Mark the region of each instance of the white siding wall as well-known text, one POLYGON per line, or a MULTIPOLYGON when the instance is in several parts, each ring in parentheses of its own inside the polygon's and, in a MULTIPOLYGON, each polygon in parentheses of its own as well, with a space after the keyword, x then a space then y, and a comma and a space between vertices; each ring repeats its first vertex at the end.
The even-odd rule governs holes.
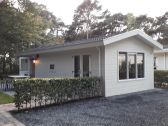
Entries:
MULTIPOLYGON (((35 77, 72 77, 75 75, 71 72, 74 71, 74 61, 73 56, 78 55, 91 55, 91 68, 92 76, 98 76, 99 74, 98 54, 98 50, 95 46, 95 48, 82 49, 78 50, 69 51, 53 53, 43 54, 40 55, 39 60, 40 60, 39 64, 36 64, 35 69, 35 77), (55 68, 54 70, 50 70, 49 68, 50 64, 55 64, 55 68)), ((82 67, 82 64, 81 65, 82 67)))
POLYGON ((143 43, 142 41, 135 37, 131 37, 131 38, 126 39, 116 43, 110 44, 106 46, 105 47, 105 96, 110 96, 123 94, 128 93, 145 90, 154 88, 154 84, 153 59, 153 48, 143 43), (118 78, 118 51, 135 52, 143 52, 145 55, 145 78, 143 79, 137 80, 133 80, 119 81, 118 78))
POLYGON ((156 64, 157 70, 168 70, 168 53, 157 53, 153 55, 156 57, 156 64))

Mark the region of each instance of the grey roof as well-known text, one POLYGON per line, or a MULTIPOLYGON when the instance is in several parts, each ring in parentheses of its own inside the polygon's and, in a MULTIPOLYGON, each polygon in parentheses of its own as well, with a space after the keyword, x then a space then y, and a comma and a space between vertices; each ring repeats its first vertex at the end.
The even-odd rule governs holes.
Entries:
POLYGON ((136 36, 141 39, 145 42, 151 46, 155 47, 157 49, 163 49, 163 46, 159 43, 158 42, 153 40, 153 39, 143 32, 141 30, 137 29, 135 30, 134 30, 119 34, 120 35, 110 36, 104 36, 93 38, 86 39, 74 41, 68 42, 63 43, 63 44, 47 45, 32 49, 21 53, 19 56, 23 56, 41 53, 47 53, 57 51, 61 51, 71 49, 91 47, 106 45, 112 43, 116 42, 123 39, 134 36, 136 36))
POLYGON ((77 45, 85 44, 95 42, 97 42, 104 41, 102 40, 106 38, 110 36, 100 36, 102 37, 97 37, 93 38, 85 39, 73 41, 65 42, 62 44, 45 45, 32 49, 25 51, 19 54, 20 55, 21 55, 25 53, 34 52, 34 53, 39 51, 46 50, 54 49, 62 47, 72 46, 77 45))

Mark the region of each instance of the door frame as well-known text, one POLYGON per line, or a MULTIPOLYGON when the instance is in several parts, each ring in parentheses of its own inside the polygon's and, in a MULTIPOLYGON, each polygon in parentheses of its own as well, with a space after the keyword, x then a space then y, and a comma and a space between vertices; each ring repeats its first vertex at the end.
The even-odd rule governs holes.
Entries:
POLYGON ((74 66, 75 61, 74 63, 74 58, 75 56, 79 56, 80 58, 79 57, 80 61, 80 77, 83 77, 83 57, 84 55, 88 55, 89 57, 89 77, 93 76, 92 75, 92 70, 91 72, 92 68, 92 67, 91 63, 92 65, 91 59, 92 59, 90 54, 79 54, 81 55, 75 54, 77 55, 73 55, 72 57, 73 61, 73 65, 72 63, 73 67, 73 71, 72 72, 74 78, 75 72, 75 67, 74 69, 75 64, 74 66))

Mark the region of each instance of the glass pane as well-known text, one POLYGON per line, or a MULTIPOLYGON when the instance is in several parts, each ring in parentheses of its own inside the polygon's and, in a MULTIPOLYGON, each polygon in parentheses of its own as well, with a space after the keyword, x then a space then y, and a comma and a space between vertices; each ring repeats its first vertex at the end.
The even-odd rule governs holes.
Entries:
POLYGON ((83 77, 89 77, 89 55, 84 55, 83 58, 83 77))
POLYGON ((28 59, 21 59, 21 71, 28 71, 28 59))
POLYGON ((54 68, 54 64, 50 64, 50 70, 53 70, 54 68))
POLYGON ((157 59, 158 58, 154 57, 154 69, 158 68, 157 67, 157 59))
POLYGON ((135 61, 136 57, 136 54, 129 54, 128 57, 129 73, 129 78, 131 79, 136 78, 136 59, 135 61))
POLYGON ((122 79, 127 79, 127 58, 126 53, 122 52, 120 52, 119 55, 119 77, 120 81, 122 79))
POLYGON ((137 64, 138 74, 138 78, 143 78, 144 76, 144 54, 142 53, 138 53, 137 56, 137 64))
POLYGON ((74 56, 74 77, 80 77, 80 56, 74 56))

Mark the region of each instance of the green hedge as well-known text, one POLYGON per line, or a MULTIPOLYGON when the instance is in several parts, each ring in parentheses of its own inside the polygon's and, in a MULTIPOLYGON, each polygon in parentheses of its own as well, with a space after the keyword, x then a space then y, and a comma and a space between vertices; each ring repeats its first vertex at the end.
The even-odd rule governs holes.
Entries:
POLYGON ((16 92, 14 102, 15 100, 15 104, 18 109, 29 108, 47 105, 50 104, 58 104, 74 100, 78 100, 88 98, 100 96, 102 96, 102 85, 103 87, 102 79, 97 77, 93 77, 95 78, 76 78, 56 79, 26 79, 16 80, 14 84, 14 91, 16 92))
POLYGON ((155 87, 168 88, 168 71, 162 70, 155 70, 154 75, 154 77, 155 87))

